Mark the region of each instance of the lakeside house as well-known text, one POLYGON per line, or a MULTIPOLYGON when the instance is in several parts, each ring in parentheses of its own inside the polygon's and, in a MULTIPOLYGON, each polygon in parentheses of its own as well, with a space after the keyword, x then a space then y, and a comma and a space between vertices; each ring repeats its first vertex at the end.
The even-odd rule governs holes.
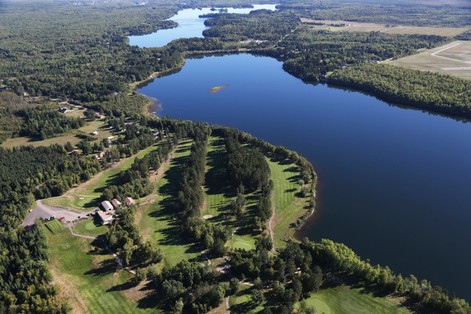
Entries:
POLYGON ((101 207, 102 207, 104 211, 108 211, 113 210, 113 206, 110 202, 106 200, 106 201, 101 202, 101 207))
POLYGON ((112 212, 108 212, 98 211, 97 214, 103 225, 110 224, 113 220, 113 214, 112 212))
POLYGON ((124 200, 125 205, 127 206, 134 205, 135 203, 134 199, 130 197, 126 197, 124 200))

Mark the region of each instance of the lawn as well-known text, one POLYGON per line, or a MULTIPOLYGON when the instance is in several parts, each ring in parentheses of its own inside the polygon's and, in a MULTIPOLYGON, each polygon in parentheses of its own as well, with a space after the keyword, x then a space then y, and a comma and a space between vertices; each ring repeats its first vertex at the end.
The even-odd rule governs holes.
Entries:
POLYGON ((292 236, 295 230, 290 225, 306 212, 307 209, 304 207, 308 204, 309 198, 302 198, 296 195, 301 191, 301 186, 299 183, 299 168, 294 164, 287 164, 283 162, 267 159, 271 172, 271 176, 274 184, 273 197, 273 204, 276 210, 275 213, 274 226, 273 230, 275 247, 280 247, 284 245, 284 241, 292 236))
POLYGON ((49 266, 53 276, 54 283, 60 286, 60 297, 66 299, 73 309, 72 313, 157 313, 155 308, 144 309, 139 307, 139 299, 144 296, 144 292, 138 291, 126 283, 131 275, 124 271, 115 272, 116 264, 112 255, 101 253, 92 246, 90 240, 72 236, 68 230, 58 221, 54 220, 45 224, 45 231, 48 241, 50 261, 49 266), (132 300, 128 298, 132 296, 132 300))
POLYGON ((174 156, 170 163, 169 169, 165 173, 163 177, 157 182, 157 196, 154 204, 139 207, 136 219, 136 224, 141 228, 141 233, 145 239, 153 239, 164 253, 164 260, 162 264, 168 266, 172 266, 184 259, 191 259, 199 256, 199 250, 194 249, 186 240, 181 233, 180 222, 172 208, 173 201, 176 196, 180 173, 186 158, 189 154, 192 141, 188 140, 180 143, 175 150, 174 156))
POLYGON ((257 313, 261 312, 263 309, 263 305, 258 305, 253 303, 250 294, 252 289, 248 286, 241 284, 240 289, 236 295, 231 295, 229 299, 230 309, 232 313, 238 313, 242 314, 257 313))
MULTIPOLYGON (((378 313, 412 313, 407 309, 399 304, 399 300, 390 298, 380 297, 376 297, 369 293, 365 293, 362 289, 356 288, 351 288, 347 286, 341 286, 334 288, 324 289, 314 294, 309 298, 303 301, 307 307, 314 307, 317 313, 333 314, 378 313)), ((301 304, 297 302, 296 308, 300 308, 301 304)))
POLYGON ((99 205, 99 200, 105 187, 112 183, 116 175, 122 171, 128 169, 133 163, 135 158, 141 158, 151 151, 156 149, 158 147, 154 145, 128 158, 121 160, 112 167, 95 175, 93 178, 81 184, 77 187, 68 191, 68 192, 61 196, 44 200, 44 204, 66 208, 72 208, 80 210, 89 210, 99 205))
POLYGON ((76 223, 73 227, 74 232, 81 235, 92 236, 98 236, 104 234, 108 231, 108 227, 102 225, 96 221, 97 220, 93 218, 91 219, 87 219, 80 222, 76 223))

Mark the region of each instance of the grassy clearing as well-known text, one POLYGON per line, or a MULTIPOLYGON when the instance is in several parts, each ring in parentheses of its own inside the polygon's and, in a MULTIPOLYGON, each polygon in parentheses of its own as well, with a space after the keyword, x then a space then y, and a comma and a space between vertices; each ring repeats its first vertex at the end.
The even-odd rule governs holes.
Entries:
POLYGON ((308 205, 308 198, 303 198, 297 195, 301 190, 301 186, 299 182, 299 168, 294 164, 287 164, 274 160, 267 159, 271 172, 271 176, 274 183, 273 198, 273 203, 276 210, 275 213, 274 226, 273 230, 275 247, 280 247, 284 245, 284 241, 290 238, 294 234, 294 229, 290 225, 306 212, 305 206, 308 205))
POLYGON ((98 206, 101 195, 105 187, 112 183, 117 174, 124 170, 128 169, 133 163, 135 158, 141 158, 151 151, 155 150, 158 147, 154 145, 128 158, 121 160, 112 167, 99 173, 91 179, 70 190, 62 196, 44 200, 44 204, 66 208, 72 208, 80 210, 89 210, 94 207, 98 206))
POLYGON ((379 32, 393 34, 408 34, 431 35, 449 37, 453 37, 465 32, 470 29, 467 27, 424 27, 416 26, 394 25, 388 25, 373 23, 356 22, 340 20, 316 20, 301 18, 302 22, 309 25, 312 29, 317 30, 342 31, 353 32, 379 32), (312 23, 321 24, 323 25, 315 25, 312 23))
POLYGON ((45 224, 45 232, 48 240, 50 260, 49 267, 53 275, 54 282, 60 286, 60 296, 67 299, 69 303, 73 308, 73 313, 156 313, 156 309, 144 309, 139 307, 140 302, 126 298, 134 288, 125 283, 130 279, 130 275, 124 271, 115 272, 116 264, 112 255, 101 253, 92 246, 89 240, 72 236, 68 230, 55 220, 45 224))
POLYGON ((176 149, 169 168, 161 179, 157 183, 157 189, 158 193, 155 201, 152 205, 142 206, 138 210, 143 212, 137 215, 136 224, 141 228, 141 233, 145 239, 153 239, 164 253, 164 260, 162 264, 168 266, 172 266, 184 259, 191 259, 199 256, 199 251, 192 247, 181 234, 180 223, 172 207, 173 200, 177 194, 178 181, 185 159, 189 154, 192 141, 188 140, 180 143, 176 149))
POLYGON ((94 219, 87 219, 75 224, 73 227, 74 232, 81 235, 92 236, 98 236, 104 234, 108 231, 108 227, 104 226, 100 224, 94 219))
MULTIPOLYGON (((62 135, 44 140, 35 140, 29 137, 20 137, 10 138, 0 145, 6 148, 11 148, 19 146, 48 146, 54 144, 64 145, 69 141, 72 145, 76 145, 82 140, 76 136, 79 133, 85 133, 90 136, 93 131, 98 131, 99 133, 95 138, 100 141, 112 135, 112 133, 110 129, 104 125, 104 120, 96 120, 94 121, 88 122, 82 127, 76 130, 72 130, 62 135)), ((71 111, 71 115, 75 116, 81 116, 84 114, 78 110, 71 111)))
MULTIPOLYGON (((347 286, 342 286, 340 287, 325 289, 311 295, 311 297, 303 301, 307 307, 315 307, 316 313, 335 314, 340 314, 344 313, 348 314, 377 313, 413 313, 401 306, 399 300, 381 297, 376 297, 369 293, 364 293, 361 289, 355 288, 351 288, 347 286)), ((301 303, 296 304, 296 308, 300 309, 301 303)))
POLYGON ((431 71, 449 75, 465 79, 471 79, 471 42, 467 41, 456 41, 433 49, 425 50, 417 54, 385 62, 385 63, 417 70, 431 71))

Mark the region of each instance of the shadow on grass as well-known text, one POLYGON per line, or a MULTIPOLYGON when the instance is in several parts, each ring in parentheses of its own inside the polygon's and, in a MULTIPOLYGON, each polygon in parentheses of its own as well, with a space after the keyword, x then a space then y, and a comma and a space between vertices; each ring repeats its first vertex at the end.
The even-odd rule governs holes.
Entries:
POLYGON ((208 153, 207 158, 207 164, 209 169, 206 173, 205 177, 205 181, 207 189, 207 195, 213 195, 221 194, 227 197, 231 197, 236 196, 235 194, 236 188, 232 186, 227 173, 227 156, 222 139, 215 139, 212 144, 216 149, 208 153))
POLYGON ((89 270, 84 273, 85 275, 100 276, 110 274, 115 272, 117 266, 116 262, 114 258, 109 258, 100 262, 99 266, 100 267, 89 270))

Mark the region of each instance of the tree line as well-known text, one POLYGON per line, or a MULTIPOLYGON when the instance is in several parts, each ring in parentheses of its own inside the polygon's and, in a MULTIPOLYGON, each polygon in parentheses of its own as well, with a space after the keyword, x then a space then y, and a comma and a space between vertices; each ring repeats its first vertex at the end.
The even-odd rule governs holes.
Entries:
POLYGON ((416 107, 430 111, 460 117, 471 118, 471 81, 437 73, 414 70, 385 64, 363 64, 336 71, 329 76, 328 82, 337 85, 358 89, 376 95, 384 100, 416 107))

